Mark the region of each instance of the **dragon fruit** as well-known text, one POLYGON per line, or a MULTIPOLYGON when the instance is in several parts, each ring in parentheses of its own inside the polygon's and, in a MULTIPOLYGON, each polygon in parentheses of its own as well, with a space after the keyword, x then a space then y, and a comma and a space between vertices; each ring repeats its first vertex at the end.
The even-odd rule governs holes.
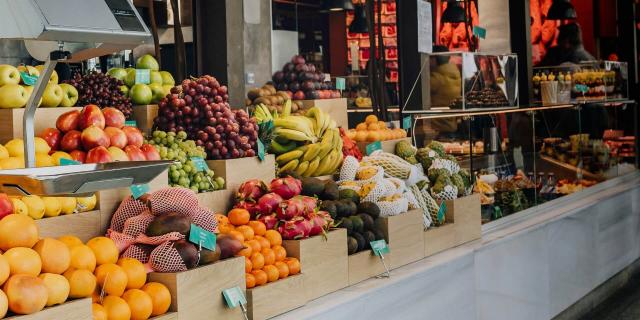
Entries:
POLYGON ((280 220, 290 220, 296 217, 300 217, 304 216, 305 212, 305 205, 303 201, 300 197, 296 197, 282 202, 276 212, 277 218, 280 220))
POLYGON ((276 226, 278 222, 278 219, 277 219, 275 214, 271 214, 269 215, 263 215, 258 218, 258 222, 259 221, 265 224, 267 230, 275 229, 276 226))
POLYGON ((277 178, 272 180, 270 186, 271 191, 280 195, 283 199, 287 200, 291 198, 300 194, 302 190, 302 185, 301 181, 290 176, 282 178, 277 178))
POLYGON ((241 184, 236 195, 237 200, 240 201, 244 200, 251 202, 255 202, 265 194, 268 192, 268 188, 264 182, 258 179, 253 179, 244 182, 241 184))
POLYGON ((313 213, 309 216, 309 220, 312 225, 312 227, 310 231, 309 236, 314 236, 322 234, 325 235, 333 224, 333 220, 327 212, 323 211, 318 211, 317 213, 313 213))
POLYGON ((258 212, 258 207, 256 203, 243 200, 241 200, 234 205, 234 208, 239 208, 247 210, 251 215, 252 219, 253 218, 255 217, 257 212, 258 212))
POLYGON ((279 207, 279 206, 283 201, 282 197, 275 193, 268 193, 259 198, 257 203, 258 211, 259 215, 268 215, 276 211, 279 207))
POLYGON ((294 199, 299 199, 303 202, 304 206, 304 213, 307 218, 310 214, 314 213, 318 205, 317 200, 317 199, 313 197, 303 196, 298 196, 294 199))
POLYGON ((278 227, 278 231, 282 234, 283 239, 288 240, 292 240, 306 238, 308 237, 312 228, 311 222, 299 216, 298 218, 287 221, 278 227))

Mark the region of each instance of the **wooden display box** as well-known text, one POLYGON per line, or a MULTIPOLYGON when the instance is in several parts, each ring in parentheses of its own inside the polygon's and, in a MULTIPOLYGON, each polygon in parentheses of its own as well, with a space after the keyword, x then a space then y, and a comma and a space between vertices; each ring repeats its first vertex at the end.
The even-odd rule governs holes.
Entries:
POLYGON ((342 127, 346 129, 349 127, 348 119, 347 104, 347 98, 339 98, 335 99, 330 99, 308 100, 303 100, 302 102, 305 109, 313 108, 314 106, 329 114, 330 118, 335 121, 338 127, 342 127))
POLYGON ((72 235, 76 236, 85 243, 92 238, 105 234, 101 232, 100 225, 101 218, 99 210, 86 212, 40 219, 35 221, 39 229, 39 236, 42 238, 48 237, 55 238, 65 235, 72 235))
MULTIPOLYGON (((402 141, 406 141, 410 143, 411 144, 412 143, 411 138, 407 137, 407 138, 396 139, 383 141, 380 141, 381 145, 381 150, 388 153, 395 154, 395 147, 398 142, 402 141)), ((367 155, 366 152, 366 147, 370 144, 375 142, 357 142, 358 149, 362 152, 363 155, 367 155)))
POLYGON ((223 290, 237 286, 244 290, 246 285, 244 268, 245 266, 244 257, 235 257, 230 259, 219 261, 210 265, 200 267, 183 272, 173 273, 159 273, 153 272, 148 275, 148 281, 159 282, 168 287, 172 297, 172 302, 170 308, 170 312, 177 312, 177 319, 193 320, 200 319, 242 319, 242 313, 240 308, 231 309, 227 307, 222 294, 223 290))
POLYGON ((208 160, 207 163, 210 169, 213 170, 216 176, 222 176, 225 180, 225 189, 235 193, 240 185, 244 182, 251 179, 259 179, 268 184, 275 178, 276 163, 275 162, 275 156, 271 154, 266 154, 264 161, 260 161, 258 157, 250 157, 234 159, 220 160, 208 160))
POLYGON ((305 288, 307 300, 312 300, 348 286, 348 270, 347 236, 346 229, 339 228, 329 231, 326 238, 321 235, 315 236, 307 239, 297 240, 288 240, 282 241, 288 256, 294 257, 300 259, 301 271, 305 277, 305 288))
POLYGON ((177 320, 178 318, 178 313, 176 312, 168 312, 168 313, 154 317, 153 317, 148 320, 177 320))
POLYGON ((390 252, 385 258, 390 269, 394 269, 419 260, 425 257, 423 233, 424 233, 422 211, 421 209, 416 209, 394 216, 379 218, 375 221, 381 229, 389 246, 390 252))
POLYGON ((198 200, 200 205, 207 208, 211 210, 215 213, 221 213, 226 214, 226 212, 230 210, 234 200, 235 193, 227 189, 222 189, 222 190, 200 193, 197 194, 198 200))
POLYGON ((424 236, 424 242, 425 256, 430 256, 456 246, 481 238, 481 211, 480 198, 479 194, 472 194, 472 195, 460 198, 450 201, 446 201, 447 208, 445 218, 445 223, 443 226, 431 228, 423 232, 424 236))
POLYGON ((154 119, 158 116, 159 105, 138 105, 133 107, 133 118, 136 122, 136 125, 144 134, 151 135, 154 123, 154 119))
POLYGON ((250 320, 261 320, 270 318, 284 313, 302 306, 306 304, 307 300, 303 290, 305 286, 306 274, 297 274, 265 285, 247 289, 248 315, 250 320))
MULTIPOLYGON (((0 144, 4 144, 10 140, 17 138, 23 139, 23 122, 24 108, 20 108, 18 109, 0 109, 0 144)), ((44 129, 51 127, 55 129, 57 118, 61 115, 66 112, 73 110, 81 110, 81 107, 70 107, 66 108, 61 107, 57 108, 37 108, 34 118, 34 130, 37 137, 44 129)))
POLYGON ((348 282, 349 286, 353 285, 373 277, 383 274, 385 270, 380 258, 374 255, 372 250, 365 250, 348 256, 348 282))
POLYGON ((23 320, 50 320, 54 319, 77 320, 87 320, 92 319, 92 302, 91 298, 82 298, 84 299, 71 300, 56 306, 46 308, 36 313, 28 315, 19 315, 11 316, 4 319, 23 320))

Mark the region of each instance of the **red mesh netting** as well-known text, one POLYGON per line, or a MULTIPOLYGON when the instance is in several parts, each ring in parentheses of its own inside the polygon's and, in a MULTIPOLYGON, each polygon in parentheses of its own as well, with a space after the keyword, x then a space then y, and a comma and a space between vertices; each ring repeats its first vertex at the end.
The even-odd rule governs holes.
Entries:
POLYGON ((173 212, 185 215, 191 215, 194 210, 199 207, 198 199, 196 195, 192 190, 184 188, 165 188, 152 193, 149 198, 151 210, 151 213, 155 215, 160 215, 173 212))
POLYGON ((137 243, 152 245, 160 245, 168 241, 184 240, 186 237, 178 232, 172 232, 159 236, 149 237, 143 234, 138 235, 135 240, 136 244, 137 243))
POLYGON ((151 252, 149 260, 149 264, 155 271, 160 272, 179 272, 188 270, 186 266, 178 252, 174 247, 174 243, 169 241, 162 244, 158 246, 151 252))
POLYGON ((155 218, 155 216, 149 210, 145 210, 145 211, 138 215, 130 218, 125 221, 123 230, 122 232, 127 235, 134 237, 136 237, 141 234, 145 233, 148 226, 155 218))
POLYGON ((120 253, 124 252, 129 246, 135 242, 135 238, 117 231, 109 229, 107 232, 107 237, 108 237, 112 240, 113 240, 120 253))
POLYGON ((217 221, 212 211, 206 208, 198 207, 194 215, 191 216, 193 223, 203 228, 208 231, 216 233, 218 232, 217 227, 217 221))
POLYGON ((129 246, 122 255, 123 257, 134 258, 145 264, 149 261, 149 257, 155 246, 151 245, 139 244, 134 244, 129 246))
POLYGON ((131 196, 122 201, 118 208, 111 218, 111 222, 110 229, 120 232, 123 232, 124 225, 127 219, 134 217, 140 214, 144 211, 148 209, 147 205, 142 201, 133 199, 131 196))

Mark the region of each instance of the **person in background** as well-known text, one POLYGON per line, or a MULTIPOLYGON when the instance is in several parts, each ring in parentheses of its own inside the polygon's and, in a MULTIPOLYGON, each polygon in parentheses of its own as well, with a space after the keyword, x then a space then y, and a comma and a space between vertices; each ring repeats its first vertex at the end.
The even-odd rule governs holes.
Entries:
MULTIPOLYGON (((450 62, 450 56, 435 56, 435 66, 431 66, 430 79, 431 105, 438 108, 447 107, 456 99, 462 96, 462 83, 460 70, 456 64, 450 62)), ((456 118, 452 117, 451 118, 435 119, 431 121, 431 128, 441 136, 454 133, 458 130, 458 126, 456 118)), ((435 52, 447 52, 448 48, 444 46, 438 45, 433 48, 435 52)))
POLYGON ((556 46, 550 48, 547 52, 545 56, 539 64, 539 66, 557 66, 566 63, 570 63, 577 64, 584 61, 592 61, 596 59, 588 52, 584 48, 581 27, 576 23, 569 23, 558 28, 559 32, 556 46))

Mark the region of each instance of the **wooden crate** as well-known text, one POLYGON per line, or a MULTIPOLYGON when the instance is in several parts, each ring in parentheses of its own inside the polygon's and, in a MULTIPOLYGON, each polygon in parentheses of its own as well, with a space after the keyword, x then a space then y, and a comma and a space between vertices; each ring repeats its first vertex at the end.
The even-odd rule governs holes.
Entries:
POLYGON ((275 156, 271 154, 266 154, 264 161, 260 161, 258 157, 249 157, 236 159, 220 160, 208 160, 207 163, 210 169, 214 171, 216 176, 222 176, 225 180, 225 189, 235 193, 240 185, 244 182, 251 179, 260 179, 269 184, 271 180, 275 178, 276 163, 275 162, 275 156))
POLYGON ((170 312, 154 317, 150 318, 149 320, 177 320, 178 318, 178 313, 176 312, 170 312))
MULTIPOLYGON (((8 141, 15 138, 23 138, 23 122, 24 108, 18 109, 0 109, 0 143, 4 144, 8 141)), ((45 129, 51 127, 55 128, 57 118, 64 113, 73 110, 81 110, 81 107, 72 107, 66 108, 61 107, 57 108, 37 108, 34 118, 34 130, 36 135, 38 135, 45 129)))
POLYGON ((235 193, 227 189, 217 190, 218 191, 206 192, 197 194, 198 199, 201 206, 208 208, 215 213, 221 213, 226 214, 226 212, 230 210, 233 203, 235 193))
POLYGON ((353 285, 373 277, 383 274, 385 270, 380 258, 374 255, 372 250, 366 250, 348 256, 348 282, 349 286, 353 285))
POLYGON ((226 306, 222 292, 223 290, 237 286, 244 290, 246 285, 245 276, 245 262, 244 257, 236 257, 183 272, 175 273, 159 273, 153 272, 148 275, 148 281, 159 282, 167 286, 171 292, 172 300, 170 311, 177 312, 177 319, 193 320, 198 319, 242 319, 242 313, 240 308, 231 309, 226 306))
POLYGON ((303 100, 303 105, 305 109, 313 108, 314 106, 329 114, 330 117, 336 122, 337 126, 342 127, 348 129, 349 125, 348 121, 347 102, 347 98, 339 98, 335 99, 330 99, 308 100, 303 100))
POLYGON ((423 217, 421 209, 416 209, 394 216, 379 218, 375 221, 381 229, 389 246, 390 252, 385 258, 390 269, 394 269, 419 260, 424 258, 423 217))
POLYGON ((306 275, 302 274, 297 274, 265 285, 247 289, 248 313, 249 319, 254 320, 260 320, 267 319, 297 308, 303 306, 307 301, 303 290, 305 285, 306 275))
POLYGON ((472 194, 472 195, 460 198, 450 201, 446 201, 447 210, 445 216, 445 223, 443 226, 431 228, 424 232, 424 242, 425 256, 430 256, 456 246, 481 238, 481 216, 480 212, 481 208, 479 194, 472 194))
MULTIPOLYGON (((382 151, 390 153, 395 154, 395 147, 398 142, 402 141, 406 141, 410 143, 412 143, 411 138, 407 137, 408 138, 396 139, 383 141, 379 142, 381 143, 381 149, 382 151)), ((366 146, 374 142, 357 142, 358 149, 364 154, 362 155, 366 155, 366 146)))
POLYGON ((339 228, 329 231, 326 238, 322 235, 300 240, 287 240, 283 241, 283 245, 287 251, 287 256, 299 258, 302 272, 305 276, 305 288, 307 300, 312 300, 348 286, 348 268, 347 241, 346 229, 339 228))
POLYGON ((100 211, 96 210, 87 212, 40 219, 35 221, 39 229, 39 236, 42 238, 48 237, 57 238, 64 235, 72 235, 76 236, 85 243, 91 238, 105 234, 100 231, 100 211))
POLYGON ((150 135, 152 131, 154 120, 157 116, 159 107, 158 105, 138 105, 133 107, 133 118, 136 122, 136 126, 145 134, 150 135))
POLYGON ((92 303, 91 298, 85 298, 83 299, 71 300, 56 306, 46 308, 36 313, 28 315, 21 315, 11 316, 4 319, 23 320, 51 320, 55 319, 76 320, 88 320, 92 319, 92 303))

